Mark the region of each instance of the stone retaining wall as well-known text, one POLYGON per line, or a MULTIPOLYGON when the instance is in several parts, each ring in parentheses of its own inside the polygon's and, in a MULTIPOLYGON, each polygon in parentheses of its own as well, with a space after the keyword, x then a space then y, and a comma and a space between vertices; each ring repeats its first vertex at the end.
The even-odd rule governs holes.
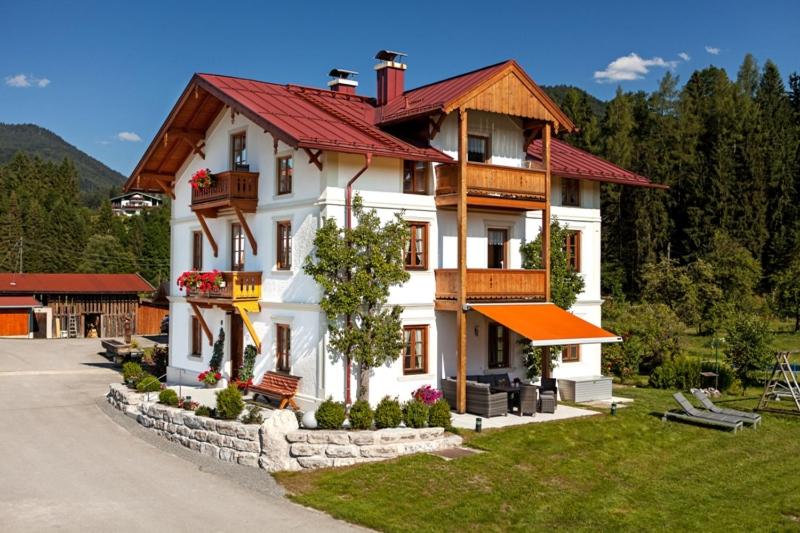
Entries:
POLYGON ((461 444, 462 438, 444 432, 443 428, 399 428, 370 431, 337 431, 300 429, 295 415, 290 411, 261 411, 267 418, 262 425, 243 424, 237 421, 225 421, 196 416, 194 412, 147 401, 146 395, 138 393, 121 384, 112 384, 107 396, 109 403, 166 439, 219 460, 262 468, 270 472, 354 465, 358 463, 389 459, 403 455, 454 447, 461 444))

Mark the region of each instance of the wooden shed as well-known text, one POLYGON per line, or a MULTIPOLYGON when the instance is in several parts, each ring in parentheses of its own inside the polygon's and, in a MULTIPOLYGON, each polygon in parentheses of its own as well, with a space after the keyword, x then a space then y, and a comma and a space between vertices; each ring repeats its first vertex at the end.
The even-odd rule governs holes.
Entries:
POLYGON ((35 298, 44 306, 50 308, 52 315, 51 327, 46 337, 120 337, 124 335, 126 321, 130 321, 131 331, 135 331, 141 293, 151 294, 154 288, 138 274, 21 273, 0 273, 0 296, 25 296, 35 298))

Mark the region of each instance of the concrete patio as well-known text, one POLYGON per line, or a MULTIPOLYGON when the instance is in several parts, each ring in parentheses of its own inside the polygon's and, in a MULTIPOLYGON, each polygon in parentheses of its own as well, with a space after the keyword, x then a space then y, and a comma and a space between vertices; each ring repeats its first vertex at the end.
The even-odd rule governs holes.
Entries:
POLYGON ((475 422, 477 418, 482 418, 482 429, 492 429, 508 427, 527 424, 556 421, 602 414, 592 410, 579 408, 563 404, 559 404, 555 413, 536 413, 535 416, 520 416, 510 413, 505 416, 500 416, 489 418, 481 417, 468 413, 464 414, 452 413, 453 426, 464 429, 475 429, 475 422))

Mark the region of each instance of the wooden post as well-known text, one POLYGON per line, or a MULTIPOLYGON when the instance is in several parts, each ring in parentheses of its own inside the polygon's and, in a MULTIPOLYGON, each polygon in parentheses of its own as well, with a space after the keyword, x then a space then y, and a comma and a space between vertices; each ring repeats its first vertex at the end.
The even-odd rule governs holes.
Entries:
MULTIPOLYGON (((549 302, 551 294, 551 261, 550 257, 551 235, 550 227, 551 223, 550 204, 551 206, 551 169, 550 152, 551 144, 550 140, 551 134, 551 123, 546 123, 542 130, 542 147, 543 163, 545 170, 545 206, 542 216, 543 248, 543 261, 545 269, 545 301, 549 302)), ((542 348, 542 378, 551 378, 551 358, 549 345, 542 348)))
POLYGON ((464 308, 466 303, 467 255, 467 146, 468 118, 466 109, 462 107, 458 111, 459 138, 458 143, 458 188, 459 194, 457 208, 458 256, 457 264, 458 268, 458 294, 457 325, 458 344, 457 355, 457 413, 464 413, 466 409, 467 341, 467 317, 464 308))

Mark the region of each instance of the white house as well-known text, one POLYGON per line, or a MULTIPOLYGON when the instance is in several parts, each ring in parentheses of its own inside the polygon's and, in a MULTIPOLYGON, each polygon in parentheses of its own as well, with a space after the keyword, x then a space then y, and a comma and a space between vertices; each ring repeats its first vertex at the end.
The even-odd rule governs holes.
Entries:
POLYGON ((140 192, 128 192, 110 199, 112 211, 115 215, 122 216, 131 216, 140 214, 144 210, 162 205, 163 201, 158 197, 140 192))
POLYGON ((444 376, 457 376, 461 389, 468 374, 503 373, 525 378, 518 339, 523 335, 541 345, 567 345, 552 373, 557 378, 600 376, 600 343, 619 340, 600 329, 600 182, 653 187, 647 179, 553 139, 551 134, 574 129, 569 119, 514 61, 507 61, 415 89, 405 90, 402 54, 384 51, 377 55, 378 97, 358 96, 352 71, 332 70, 328 89, 283 85, 219 75, 195 74, 126 184, 126 191, 163 192, 172 195, 171 275, 174 280, 189 270, 222 271, 227 285, 208 294, 188 294, 172 283, 168 380, 195 384, 197 375, 208 368, 214 338, 221 327, 227 336, 223 377, 235 379, 245 345, 257 345, 256 379, 273 369, 302 377, 298 399, 307 405, 328 397, 347 401, 355 396, 355 377, 326 344, 327 321, 318 304, 321 291, 301 268, 324 217, 334 217, 343 226, 351 189, 386 220, 402 209, 409 224, 408 283, 392 291, 391 302, 402 305, 406 351, 390 366, 375 369, 370 385, 372 403, 388 393, 405 399, 422 384, 438 387, 444 376), (584 277, 585 289, 569 315, 548 304, 549 269, 522 270, 519 245, 539 236, 543 222, 555 217, 573 231, 568 244, 571 261, 584 277), (216 177, 213 186, 195 190, 190 183, 194 173, 207 168, 216 177))

